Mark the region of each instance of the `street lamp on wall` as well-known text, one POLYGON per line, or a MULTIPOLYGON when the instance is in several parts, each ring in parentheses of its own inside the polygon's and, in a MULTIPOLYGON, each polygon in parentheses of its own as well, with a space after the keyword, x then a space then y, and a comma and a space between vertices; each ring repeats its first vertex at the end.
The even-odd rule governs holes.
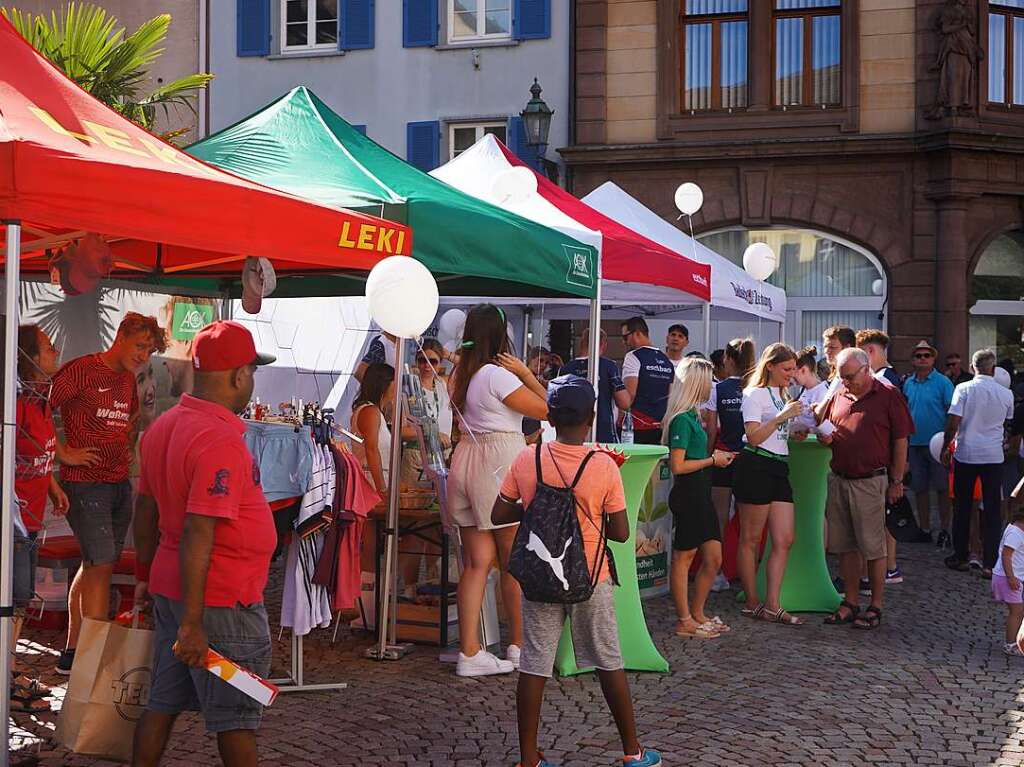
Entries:
POLYGON ((539 170, 544 173, 544 156, 546 149, 553 112, 541 97, 542 89, 536 77, 530 89, 531 97, 524 110, 520 114, 526 136, 526 144, 535 149, 539 170))

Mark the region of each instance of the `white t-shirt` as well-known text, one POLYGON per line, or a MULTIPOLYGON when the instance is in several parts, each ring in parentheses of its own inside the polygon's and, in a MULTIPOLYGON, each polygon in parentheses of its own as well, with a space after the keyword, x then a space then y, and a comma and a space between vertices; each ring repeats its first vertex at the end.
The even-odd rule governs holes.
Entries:
MULTIPOLYGON (((744 424, 751 423, 759 424, 772 420, 781 412, 785 405, 781 390, 777 387, 751 387, 744 390, 741 408, 744 424)), ((763 442, 756 447, 781 455, 788 455, 788 423, 783 423, 763 442)), ((748 442, 745 434, 743 442, 748 442)))
POLYGON ((520 379, 509 371, 495 364, 486 364, 472 377, 467 391, 466 402, 462 412, 462 424, 465 431, 478 433, 511 432, 521 433, 523 416, 505 405, 503 401, 506 397, 524 385, 520 379))
POLYGON ((799 396, 799 400, 805 408, 801 415, 794 419, 794 422, 806 427, 812 430, 817 424, 816 419, 813 409, 819 403, 827 399, 829 390, 829 382, 822 381, 811 389, 806 390, 799 396))
POLYGON ((948 414, 962 417, 956 439, 955 459, 961 463, 976 464, 1004 463, 1004 456, 1002 447, 1004 424, 1013 417, 1013 395, 1011 391, 995 381, 993 377, 979 374, 972 379, 955 386, 948 414))
POLYGON ((1008 546, 1014 550, 1011 561, 1011 565, 1013 569, 1013 575, 1019 579, 1024 579, 1024 532, 1015 524, 1010 523, 1005 529, 999 547, 996 563, 993 569, 993 574, 1006 577, 1010 575, 1004 571, 1002 553, 1003 548, 1008 546))

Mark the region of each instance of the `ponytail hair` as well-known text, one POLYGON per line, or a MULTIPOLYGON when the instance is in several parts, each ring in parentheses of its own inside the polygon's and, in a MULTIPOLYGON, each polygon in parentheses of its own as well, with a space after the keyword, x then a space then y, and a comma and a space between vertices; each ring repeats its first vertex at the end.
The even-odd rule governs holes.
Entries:
POLYGON ((730 360, 734 366, 735 374, 741 378, 745 387, 756 363, 756 351, 754 342, 751 337, 734 339, 727 344, 724 350, 726 359, 730 360))

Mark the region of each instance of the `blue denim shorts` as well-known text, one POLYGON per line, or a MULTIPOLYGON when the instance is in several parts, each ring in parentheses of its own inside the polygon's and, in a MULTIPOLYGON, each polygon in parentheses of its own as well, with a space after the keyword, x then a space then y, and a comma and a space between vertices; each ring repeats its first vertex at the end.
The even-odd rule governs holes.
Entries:
POLYGON ((13 570, 13 607, 21 609, 26 608, 33 598, 35 585, 39 545, 37 541, 37 533, 33 532, 26 537, 19 531, 15 530, 13 541, 14 545, 13 570))
POLYGON ((268 502, 303 496, 312 481, 313 451, 314 446, 309 426, 304 426, 297 430, 291 426, 283 424, 257 423, 248 422, 244 437, 246 444, 259 467, 261 488, 268 502))
POLYGON ((932 490, 941 493, 948 493, 949 473, 948 468, 935 461, 931 454, 929 446, 912 446, 908 450, 908 467, 911 475, 910 482, 911 489, 915 493, 923 493, 932 490))
POLYGON ((118 563, 122 552, 126 535, 132 518, 132 490, 129 480, 117 483, 95 482, 66 482, 63 486, 69 500, 67 518, 80 548, 83 563, 88 566, 118 563))
MULTIPOLYGON (((158 713, 177 714, 187 710, 202 711, 208 731, 213 733, 258 729, 262 718, 263 706, 205 669, 186 666, 174 654, 172 648, 175 642, 184 608, 183 603, 154 595, 155 629, 154 654, 151 691, 147 709, 158 713)), ((264 678, 270 674, 272 646, 266 609, 262 603, 245 606, 205 608, 203 620, 210 647, 242 667, 264 678)))

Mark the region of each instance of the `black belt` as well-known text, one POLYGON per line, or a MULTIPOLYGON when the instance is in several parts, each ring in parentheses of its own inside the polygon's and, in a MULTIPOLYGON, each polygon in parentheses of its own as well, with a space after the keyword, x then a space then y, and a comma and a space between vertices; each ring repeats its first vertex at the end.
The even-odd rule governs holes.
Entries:
POLYGON ((859 475, 844 474, 844 473, 832 470, 834 474, 846 480, 862 480, 887 475, 888 471, 886 468, 879 468, 868 473, 859 475))

